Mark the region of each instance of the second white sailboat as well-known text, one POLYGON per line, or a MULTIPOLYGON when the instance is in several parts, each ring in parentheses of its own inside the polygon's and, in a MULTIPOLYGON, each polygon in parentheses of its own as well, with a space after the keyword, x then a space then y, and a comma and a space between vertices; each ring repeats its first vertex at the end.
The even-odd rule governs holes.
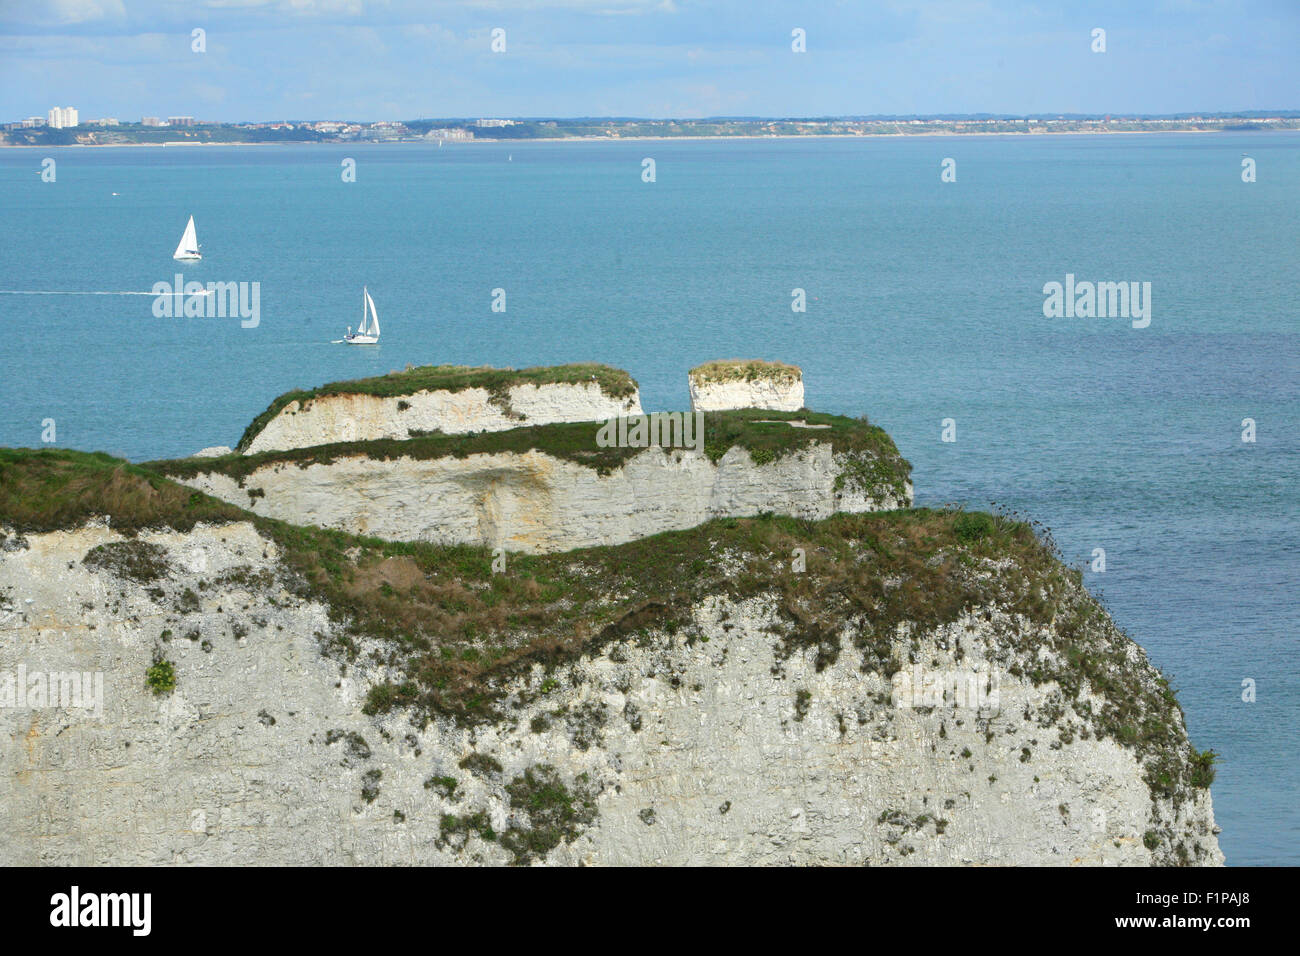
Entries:
POLYGON ((350 326, 346 336, 342 341, 348 344, 357 345, 370 345, 377 344, 380 330, 377 314, 373 300, 368 294, 368 290, 363 286, 363 317, 362 322, 356 333, 352 332, 350 326))

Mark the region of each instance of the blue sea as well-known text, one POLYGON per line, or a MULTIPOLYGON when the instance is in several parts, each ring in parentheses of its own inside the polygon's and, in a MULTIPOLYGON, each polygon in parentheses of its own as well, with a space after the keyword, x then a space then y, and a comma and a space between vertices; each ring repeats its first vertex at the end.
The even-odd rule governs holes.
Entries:
POLYGON ((431 362, 522 366, 595 359, 630 370, 649 410, 686 407, 686 369, 712 357, 771 357, 802 365, 810 408, 867 417, 886 428, 914 466, 917 504, 1007 508, 1048 525, 1068 560, 1081 564, 1104 548, 1107 569, 1085 579, 1179 690, 1194 744, 1221 754, 1213 795, 1228 864, 1300 864, 1300 645, 1300 315, 1300 133, 470 144, 0 150, 0 290, 146 291, 182 272, 186 281, 260 282, 260 320, 155 318, 149 296, 0 296, 0 445, 39 446, 44 419, 54 419, 59 446, 104 450, 137 460, 186 455, 206 445, 235 443, 247 422, 283 390, 431 362), (1045 318, 1043 285, 1076 280, 1151 282, 1152 322, 1140 330, 1123 318, 1045 318), (368 350, 329 344, 360 319, 363 284, 376 300, 383 345, 368 350), (205 255, 201 263, 176 263, 170 257, 191 214, 205 255), (1242 158, 1256 161, 1257 182, 1241 181, 1242 158), (940 182, 943 159, 956 160, 956 182, 940 182), (807 312, 792 312, 792 289, 806 290, 807 312), (956 442, 941 441, 942 420, 955 420, 956 442), (493 289, 505 289, 506 312, 492 312, 493 289), (655 183, 642 181, 643 158, 655 159, 655 183), (1258 440, 1242 442, 1245 418, 1254 419, 1258 440), (41 180, 43 159, 54 159, 55 182, 41 180), (356 182, 342 179, 344 159, 356 160, 356 182), (1255 681, 1255 702, 1242 701, 1244 680, 1255 681))

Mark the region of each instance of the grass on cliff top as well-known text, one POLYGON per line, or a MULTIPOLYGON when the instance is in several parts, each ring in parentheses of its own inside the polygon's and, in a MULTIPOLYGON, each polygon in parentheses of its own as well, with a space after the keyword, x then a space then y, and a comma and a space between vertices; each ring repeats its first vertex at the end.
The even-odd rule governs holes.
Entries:
POLYGON ((969 515, 960 512, 913 510, 836 516, 819 522, 771 515, 718 519, 687 531, 664 533, 627 543, 547 555, 508 555, 505 573, 492 573, 493 554, 489 549, 372 541, 307 529, 291 531, 304 537, 285 549, 313 593, 352 625, 355 636, 381 639, 409 678, 375 690, 368 705, 373 712, 411 703, 430 714, 449 714, 461 719, 495 719, 501 683, 539 663, 551 670, 607 642, 655 627, 692 637, 691 608, 704 598, 722 594, 737 600, 760 593, 776 593, 780 612, 790 626, 786 650, 812 646, 829 663, 839 654, 839 637, 847 619, 866 619, 882 673, 891 674, 901 666, 890 650, 896 626, 908 622, 924 630, 955 620, 967 607, 1006 602, 1038 622, 1051 620, 1054 596, 1071 578, 1028 524, 983 514, 972 534, 969 515), (1013 558, 1019 571, 1001 578, 969 575, 970 564, 982 557, 1013 558), (792 570, 795 548, 803 551, 806 571, 792 570))
MULTIPOLYGON (((475 454, 542 452, 589 467, 605 475, 645 449, 637 448, 598 448, 596 438, 602 422, 549 424, 462 435, 430 435, 411 438, 339 443, 246 455, 235 454, 210 458, 189 458, 147 463, 147 469, 178 478, 216 472, 241 480, 261 468, 282 463, 305 467, 353 456, 384 460, 403 458, 424 460, 448 457, 463 458, 475 454)), ((830 442, 835 452, 860 452, 871 474, 853 475, 872 487, 881 480, 900 492, 912 469, 884 430, 866 420, 810 412, 790 413, 749 409, 704 415, 704 451, 715 463, 730 447, 744 447, 756 464, 764 464, 815 442, 830 442), (830 427, 806 428, 790 426, 789 420, 830 427)))
POLYGON ((279 396, 248 425, 236 448, 242 452, 252 441, 284 407, 295 401, 304 404, 315 398, 332 395, 355 394, 391 397, 436 390, 457 392, 472 388, 487 389, 498 403, 505 403, 511 387, 527 384, 597 384, 604 394, 616 399, 633 395, 638 385, 626 371, 598 363, 577 363, 550 367, 532 367, 520 370, 449 365, 413 367, 370 378, 330 383, 315 388, 290 391, 279 396))
POLYGON ((201 494, 142 468, 106 454, 49 449, 40 450, 0 448, 0 523, 20 532, 45 532, 77 527, 94 518, 108 516, 112 527, 128 535, 147 527, 169 527, 187 531, 198 522, 221 522, 237 520, 245 515, 239 508, 201 494))
POLYGON ((776 516, 718 519, 688 531, 670 532, 620 545, 535 556, 510 554, 503 572, 495 573, 490 549, 386 541, 259 517, 102 453, 0 448, 0 524, 24 533, 70 528, 104 515, 118 531, 247 520, 279 545, 289 586, 326 606, 337 627, 322 649, 345 662, 355 660, 366 640, 383 648, 380 659, 403 677, 372 689, 365 707, 370 714, 406 705, 427 718, 442 715, 471 722, 507 718, 504 682, 539 665, 553 671, 613 640, 646 638, 652 628, 688 642, 705 639, 695 628, 691 609, 706 597, 772 595, 781 625, 773 637, 783 654, 812 651, 819 668, 856 649, 863 668, 887 676, 919 659, 916 634, 953 622, 967 609, 997 606, 1034 626, 1009 628, 1000 638, 1012 674, 1038 685, 1054 681, 1062 698, 1091 719, 1091 732, 1136 750, 1152 795, 1177 800, 1212 783, 1214 754, 1190 749, 1175 692, 1138 656, 1081 583, 1081 572, 1063 566, 1049 537, 1009 516, 926 509, 835 516, 819 522, 776 516), (840 637, 849 625, 858 634, 851 649, 840 637), (805 571, 791 567, 796 548, 805 556, 805 571), (1101 698, 1100 705, 1083 698, 1085 687, 1101 698))
POLYGON ((1213 753, 1192 750, 1175 693, 1141 656, 1130 657, 1130 642, 1081 584, 1082 573, 1062 564, 1051 540, 1028 523, 1006 516, 948 510, 911 509, 902 511, 836 515, 820 522, 769 515, 714 520, 692 530, 665 533, 624 544, 549 555, 508 555, 505 572, 494 573, 489 549, 366 540, 331 532, 280 525, 273 531, 310 594, 325 603, 343 628, 326 652, 355 661, 364 638, 379 640, 378 659, 404 676, 372 688, 364 710, 372 714, 409 706, 421 720, 444 716, 471 723, 509 719, 512 704, 504 695, 505 684, 539 666, 552 673, 612 641, 648 639, 652 628, 688 642, 708 639, 695 626, 692 611, 706 597, 772 595, 780 624, 773 635, 780 656, 810 651, 819 670, 845 653, 859 652, 862 669, 886 676, 923 659, 918 638, 974 609, 996 606, 1024 623, 1002 628, 996 653, 1013 676, 1059 687, 1043 718, 1053 726, 1071 704, 1087 726, 1061 735, 1107 738, 1136 751, 1152 795, 1179 801, 1213 781, 1213 753), (791 567, 796 548, 805 555, 805 571, 791 567), (851 648, 841 635, 849 625, 858 634, 851 648))
POLYGON ((802 371, 800 367, 776 361, 734 359, 732 360, 717 360, 704 363, 691 369, 688 374, 691 379, 700 382, 726 382, 767 380, 785 384, 794 383, 802 378, 802 371))

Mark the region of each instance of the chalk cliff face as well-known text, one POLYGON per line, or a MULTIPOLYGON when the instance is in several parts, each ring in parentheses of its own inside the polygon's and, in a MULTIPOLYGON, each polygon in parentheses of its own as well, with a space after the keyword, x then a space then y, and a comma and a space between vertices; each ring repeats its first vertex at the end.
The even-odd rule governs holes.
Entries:
MULTIPOLYGON (((125 537, 100 523, 47 533, 5 534, 0 552, 0 671, 102 671, 103 716, 74 708, 0 707, 0 864, 772 864, 1221 864, 1208 790, 1182 783, 1192 752, 1156 671, 1074 582, 1061 583, 1050 607, 1027 615, 999 598, 971 604, 941 623, 882 625, 857 615, 801 626, 786 614, 792 578, 774 571, 750 593, 691 597, 680 626, 667 627, 642 611, 605 629, 563 658, 523 659, 491 686, 497 708, 474 716, 362 707, 374 687, 399 678, 378 637, 348 636, 348 623, 295 580, 277 540, 247 521, 125 537), (974 701, 916 699, 898 679, 918 669, 1000 675, 994 692, 974 701), (1121 744, 1105 725, 1112 710, 1145 727, 1168 719, 1169 738, 1159 755, 1121 744), (161 658, 174 665, 175 688, 155 696, 145 685, 146 671, 161 658), (1094 670, 1075 670, 1075 646, 1094 670)), ((975 590, 1012 579, 1014 558, 972 558, 953 572, 975 590)), ((710 563, 744 562, 741 556, 703 541, 710 563)), ((906 582, 886 580, 877 596, 887 602, 906 582)), ((870 543, 852 544, 870 574, 870 543)), ((891 524, 878 524, 870 536, 892 538, 891 524)))
POLYGON ((802 380, 786 383, 766 381, 697 382, 693 379, 690 384, 691 409, 698 411, 715 411, 750 408, 786 411, 797 411, 804 406, 804 392, 802 380))
POLYGON ((448 434, 506 430, 526 425, 592 421, 642 413, 638 393, 616 399, 604 393, 597 384, 523 384, 508 388, 506 401, 495 398, 487 388, 423 390, 404 395, 336 394, 318 396, 303 402, 293 401, 284 406, 244 448, 246 454, 342 442, 407 438, 416 433, 439 431, 448 434))
POLYGON ((797 411, 804 407, 805 396, 801 370, 795 366, 773 363, 737 361, 708 363, 690 371, 688 378, 691 406, 696 411, 710 412, 750 408, 783 411, 797 411))
POLYGON ((830 443, 814 443, 759 466, 744 447, 732 447, 716 463, 700 452, 648 448, 609 474, 537 451, 469 455, 465 457, 374 459, 355 453, 323 463, 270 462, 238 480, 215 470, 181 478, 186 484, 251 511, 297 524, 309 524, 391 539, 488 546, 533 553, 621 543, 665 531, 688 529, 716 517, 754 515, 765 511, 817 520, 838 512, 887 510, 911 505, 912 487, 906 482, 871 482, 853 477, 871 457, 857 452, 836 454, 830 443))

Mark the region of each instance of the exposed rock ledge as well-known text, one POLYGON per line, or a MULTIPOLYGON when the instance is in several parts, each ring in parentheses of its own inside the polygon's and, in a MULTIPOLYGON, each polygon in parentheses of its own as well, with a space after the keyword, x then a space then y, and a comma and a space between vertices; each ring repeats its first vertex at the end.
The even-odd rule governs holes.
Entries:
POLYGON ((864 486, 854 475, 876 461, 860 452, 836 453, 829 442, 814 442, 764 464, 756 464, 747 449, 733 446, 715 462, 701 452, 647 448, 604 475, 590 466, 534 450, 435 458, 398 457, 385 460, 347 451, 322 463, 272 460, 237 478, 214 470, 176 476, 184 483, 255 513, 289 521, 391 539, 476 545, 534 554, 621 543, 666 531, 689 529, 717 517, 754 515, 765 512, 818 520, 837 512, 860 512, 908 507, 913 490, 903 471, 892 480, 864 486))
POLYGON ((590 364, 521 370, 445 366, 417 368, 371 379, 331 384, 318 389, 283 394, 249 427, 237 449, 247 454, 343 442, 406 438, 425 433, 459 434, 510 429, 525 425, 591 421, 642 413, 636 384, 625 372, 600 365, 590 364))
MULTIPOLYGON (((132 541, 101 525, 28 536, 0 554, 0 596, 24 611, 0 619, 0 670, 102 670, 106 701, 102 719, 73 710, 0 709, 0 865, 571 863, 612 864, 1221 864, 1208 789, 1185 783, 1193 753, 1160 676, 1079 587, 1048 566, 1014 599, 1017 558, 998 549, 972 552, 969 570, 947 579, 977 598, 958 613, 933 615, 936 607, 966 602, 958 593, 932 587, 923 597, 927 622, 884 627, 887 606, 914 585, 909 578, 880 582, 871 568, 906 551, 911 519, 860 516, 797 532, 819 543, 809 562, 843 535, 848 551, 808 575, 844 573, 844 555, 867 561, 848 592, 866 613, 826 618, 826 603, 800 611, 799 578, 771 569, 750 594, 687 597, 677 617, 646 609, 575 641, 572 650, 520 657, 489 686, 494 708, 419 716, 407 705, 375 710, 375 692, 397 676, 387 644, 351 631, 345 620, 285 569, 288 546, 247 522, 145 532, 132 541), (897 706, 888 676, 912 660, 934 668, 995 668, 1003 674, 995 710, 897 706), (175 689, 155 697, 144 686, 145 669, 161 657, 175 664, 175 689), (1124 742, 1115 721, 1162 733, 1159 752, 1124 742), (106 544, 115 560, 86 558, 106 544)), ((598 575, 611 592, 631 588, 651 572, 641 551, 607 556, 546 559, 529 573, 598 575)), ((763 567, 734 550, 754 532, 769 545, 798 528, 755 521, 728 539, 716 530, 686 544, 708 568, 763 567)), ((396 558, 355 573, 398 583, 396 558)), ((696 573, 682 565, 661 580, 687 582, 696 573)), ((438 642, 468 661, 445 627, 438 642)), ((460 601, 473 603, 479 586, 466 578, 460 601)), ((941 517, 926 527, 930 540, 952 522, 941 517)), ((354 542, 346 552, 369 563, 367 546, 354 542)), ((933 577, 941 567, 917 560, 914 571, 933 577)), ((429 556, 429 575, 454 562, 429 556)))

